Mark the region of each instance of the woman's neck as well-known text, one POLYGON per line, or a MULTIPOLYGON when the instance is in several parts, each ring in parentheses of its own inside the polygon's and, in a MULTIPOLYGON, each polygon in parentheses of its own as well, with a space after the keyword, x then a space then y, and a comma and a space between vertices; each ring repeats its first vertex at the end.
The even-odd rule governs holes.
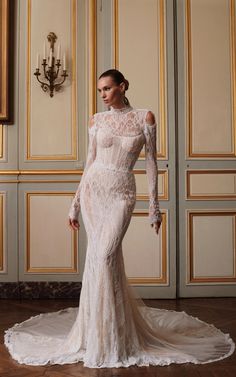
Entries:
POLYGON ((118 107, 110 106, 110 111, 114 113, 125 113, 131 111, 133 109, 131 105, 126 105, 122 104, 122 107, 118 107))

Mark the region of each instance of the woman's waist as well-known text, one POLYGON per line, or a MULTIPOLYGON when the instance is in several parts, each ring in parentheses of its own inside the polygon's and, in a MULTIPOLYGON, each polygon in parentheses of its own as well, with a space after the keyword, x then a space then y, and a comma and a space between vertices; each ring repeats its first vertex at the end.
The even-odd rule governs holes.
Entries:
POLYGON ((123 173, 132 174, 133 176, 133 172, 132 167, 120 166, 114 165, 116 164, 108 163, 98 160, 94 160, 93 164, 91 165, 95 168, 99 168, 104 169, 110 171, 123 173))

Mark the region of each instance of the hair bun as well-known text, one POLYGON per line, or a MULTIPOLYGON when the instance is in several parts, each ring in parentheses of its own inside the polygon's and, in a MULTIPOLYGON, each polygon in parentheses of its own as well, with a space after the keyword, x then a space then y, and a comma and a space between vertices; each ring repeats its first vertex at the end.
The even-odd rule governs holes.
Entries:
POLYGON ((128 90, 129 86, 129 81, 126 79, 124 79, 125 86, 125 90, 128 90))

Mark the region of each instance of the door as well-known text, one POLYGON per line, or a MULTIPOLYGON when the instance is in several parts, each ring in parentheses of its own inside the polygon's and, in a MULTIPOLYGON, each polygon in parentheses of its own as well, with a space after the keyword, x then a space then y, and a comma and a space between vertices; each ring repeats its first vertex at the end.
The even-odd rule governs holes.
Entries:
MULTIPOLYGON (((137 201, 132 220, 124 240, 124 253, 126 272, 129 280, 144 297, 153 297, 174 298, 176 294, 176 209, 175 129, 174 72, 173 1, 141 0, 117 0, 113 1, 97 1, 97 75, 112 67, 119 69, 130 82, 130 86, 127 95, 133 107, 150 109, 155 113, 157 124, 157 156, 159 172, 158 177, 158 186, 160 205, 163 215, 163 221, 160 233, 158 237, 148 223, 148 192, 144 151, 142 151, 134 169, 137 187, 137 201)), ((99 111, 104 109, 98 97, 97 104, 99 111)))
POLYGON ((236 236, 236 211, 235 128, 236 90, 235 83, 235 1, 225 0, 210 1, 188 0, 177 0, 178 70, 178 216, 179 252, 178 274, 179 278, 178 296, 183 297, 206 296, 236 296, 236 236))

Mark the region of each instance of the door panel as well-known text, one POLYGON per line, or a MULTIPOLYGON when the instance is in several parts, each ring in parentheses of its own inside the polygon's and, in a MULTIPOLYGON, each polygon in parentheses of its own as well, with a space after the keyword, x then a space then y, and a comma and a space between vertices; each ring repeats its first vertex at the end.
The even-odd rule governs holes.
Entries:
MULTIPOLYGON (((134 170, 137 187, 137 201, 135 211, 124 241, 124 252, 127 275, 131 282, 144 297, 175 297, 176 293, 176 214, 175 148, 174 97, 174 76, 173 19, 173 2, 160 0, 114 0, 111 7, 111 1, 99 2, 98 11, 98 68, 101 73, 112 66, 117 68, 128 78, 130 85, 127 95, 132 106, 136 108, 147 108, 153 111, 156 117, 157 128, 158 187, 160 203, 164 218, 160 234, 156 236, 147 219, 148 201, 148 192, 145 164, 144 149, 141 153, 134 170), (103 41, 107 40, 108 28, 110 24, 112 39, 110 57, 102 64, 102 59, 99 52, 104 56, 110 55, 104 51, 103 41), (112 16, 113 23, 109 23, 112 16)), ((98 98, 98 109, 103 110, 102 104, 98 98)))
POLYGON ((225 0, 210 1, 188 0, 177 1, 178 82, 178 156, 179 196, 178 200, 179 218, 178 224, 179 238, 179 296, 183 297, 206 296, 227 296, 236 295, 236 239, 235 216, 236 208, 235 203, 235 119, 234 115, 235 103, 235 51, 234 47, 235 27, 235 1, 225 0))

